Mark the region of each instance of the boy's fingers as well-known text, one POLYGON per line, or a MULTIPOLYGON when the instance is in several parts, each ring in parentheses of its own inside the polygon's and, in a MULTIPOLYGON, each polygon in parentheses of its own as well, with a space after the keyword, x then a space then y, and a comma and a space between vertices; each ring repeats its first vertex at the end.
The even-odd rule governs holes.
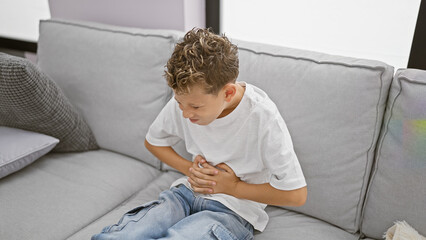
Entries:
POLYGON ((193 168, 198 168, 199 166, 198 167, 199 163, 199 159, 196 157, 193 162, 193 164, 192 162, 193 168))
POLYGON ((201 163, 205 163, 206 161, 201 155, 197 155, 194 160, 194 162, 201 163))
POLYGON ((202 167, 204 163, 205 164, 206 161, 202 159, 200 160, 196 158, 195 160, 194 158, 193 165, 192 163, 194 169, 198 169, 196 170, 203 169, 199 166, 201 165, 202 167))
POLYGON ((210 181, 201 179, 191 176, 192 177, 188 177, 188 180, 191 184, 192 185, 199 187, 209 187, 214 186, 217 184, 213 181, 210 181))
POLYGON ((196 178, 203 180, 213 180, 209 177, 212 175, 209 174, 205 174, 202 170, 204 169, 199 169, 199 170, 192 168, 190 168, 191 175, 193 175, 195 179, 196 178))
POLYGON ((190 177, 189 177, 191 181, 195 183, 195 184, 199 186, 203 186, 210 185, 211 187, 210 181, 199 178, 192 174, 191 175, 190 177))
MULTIPOLYGON (((194 170, 204 174, 207 175, 213 176, 218 174, 218 170, 207 162, 201 155, 197 155, 194 159, 192 166, 192 170, 193 168, 194 170), (200 166, 201 164, 201 168, 200 166)), ((200 175, 199 177, 201 177, 200 175)))
POLYGON ((216 182, 211 179, 208 178, 208 175, 200 174, 199 172, 192 170, 191 173, 190 177, 192 181, 196 183, 197 185, 202 186, 208 187, 211 186, 215 186, 216 184, 216 182))
POLYGON ((200 164, 203 166, 201 167, 206 168, 215 169, 215 167, 210 164, 206 162, 200 164))
POLYGON ((216 168, 212 167, 208 168, 205 167, 203 168, 198 169, 198 171, 206 175, 208 175, 212 176, 218 174, 218 170, 216 168))
POLYGON ((218 170, 209 164, 208 163, 204 163, 202 164, 202 168, 200 168, 197 161, 195 160, 194 160, 192 168, 196 171, 200 172, 207 175, 216 175, 218 172, 218 170))
POLYGON ((213 190, 209 188, 203 188, 197 187, 193 187, 193 190, 198 193, 209 194, 213 193, 213 190))
POLYGON ((195 187, 199 187, 198 183, 196 183, 191 177, 187 177, 189 178, 187 179, 189 183, 190 183, 193 188, 195 187))
POLYGON ((234 172, 227 164, 221 163, 216 166, 226 171, 227 172, 234 173, 234 172))

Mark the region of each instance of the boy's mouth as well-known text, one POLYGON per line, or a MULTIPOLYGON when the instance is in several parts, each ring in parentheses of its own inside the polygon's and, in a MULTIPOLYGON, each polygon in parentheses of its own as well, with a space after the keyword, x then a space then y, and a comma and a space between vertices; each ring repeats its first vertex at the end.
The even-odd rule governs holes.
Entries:
POLYGON ((191 122, 194 123, 198 121, 198 119, 190 119, 191 122))

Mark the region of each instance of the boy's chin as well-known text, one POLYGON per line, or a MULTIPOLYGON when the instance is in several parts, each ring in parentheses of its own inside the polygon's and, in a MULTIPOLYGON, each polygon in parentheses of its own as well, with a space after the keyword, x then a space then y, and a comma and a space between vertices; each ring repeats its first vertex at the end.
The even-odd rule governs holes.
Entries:
POLYGON ((194 124, 202 126, 208 125, 210 123, 196 122, 194 123, 192 124, 194 124))
POLYGON ((212 121, 207 122, 199 120, 194 122, 192 120, 191 122, 192 124, 201 125, 199 126, 204 126, 209 125, 212 121))

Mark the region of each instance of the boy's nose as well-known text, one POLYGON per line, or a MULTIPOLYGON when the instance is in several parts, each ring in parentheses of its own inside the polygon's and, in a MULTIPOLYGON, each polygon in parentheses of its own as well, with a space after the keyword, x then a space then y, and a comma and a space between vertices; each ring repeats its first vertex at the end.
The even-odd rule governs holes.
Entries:
POLYGON ((186 118, 190 118, 194 116, 192 112, 187 111, 183 111, 183 117, 186 118))

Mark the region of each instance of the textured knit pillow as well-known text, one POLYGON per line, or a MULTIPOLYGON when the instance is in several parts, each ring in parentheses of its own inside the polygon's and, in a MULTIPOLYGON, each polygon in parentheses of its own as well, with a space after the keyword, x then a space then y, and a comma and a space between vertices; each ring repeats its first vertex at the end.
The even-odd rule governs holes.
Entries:
POLYGON ((54 149, 53 152, 67 152, 91 150, 98 148, 96 141, 92 132, 87 124, 70 103, 63 93, 55 83, 36 66, 29 60, 0 53, 0 126, 5 126, 27 130, 42 133, 59 139, 60 141, 54 149))

